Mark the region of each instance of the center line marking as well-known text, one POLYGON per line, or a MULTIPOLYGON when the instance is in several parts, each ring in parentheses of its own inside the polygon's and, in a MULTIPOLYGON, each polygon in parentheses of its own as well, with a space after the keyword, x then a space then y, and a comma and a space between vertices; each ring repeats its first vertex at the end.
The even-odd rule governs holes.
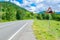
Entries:
POLYGON ((15 33, 7 40, 12 40, 12 38, 24 28, 28 23, 25 24, 15 33))

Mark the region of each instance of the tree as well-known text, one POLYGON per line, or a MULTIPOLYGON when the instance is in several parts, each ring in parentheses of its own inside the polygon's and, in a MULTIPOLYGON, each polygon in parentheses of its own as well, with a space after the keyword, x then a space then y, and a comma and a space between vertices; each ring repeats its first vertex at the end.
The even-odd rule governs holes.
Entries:
POLYGON ((16 17, 17 20, 20 20, 22 15, 21 15, 19 10, 17 10, 16 17))

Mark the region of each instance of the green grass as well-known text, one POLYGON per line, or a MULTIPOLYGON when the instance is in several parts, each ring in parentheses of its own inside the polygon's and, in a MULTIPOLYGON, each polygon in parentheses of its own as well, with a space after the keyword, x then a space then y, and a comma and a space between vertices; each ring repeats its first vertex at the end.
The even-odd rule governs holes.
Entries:
POLYGON ((60 40, 60 21, 58 21, 50 20, 50 27, 49 24, 48 20, 35 20, 34 23, 33 27, 34 33, 36 37, 37 40, 60 40))
MULTIPOLYGON (((6 20, 0 20, 0 23, 5 22, 10 22, 12 21, 6 20)), ((11 20, 14 21, 18 21, 16 20, 11 20)))

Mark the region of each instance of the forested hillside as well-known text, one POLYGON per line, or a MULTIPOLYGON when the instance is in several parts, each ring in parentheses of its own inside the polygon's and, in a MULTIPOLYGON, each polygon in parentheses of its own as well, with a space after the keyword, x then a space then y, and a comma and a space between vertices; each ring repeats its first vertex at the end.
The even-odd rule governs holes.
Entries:
POLYGON ((19 20, 22 19, 20 20, 25 19, 29 19, 30 15, 32 18, 31 14, 32 12, 27 11, 27 10, 16 5, 12 3, 8 2, 0 2, 0 20, 10 20, 8 21, 13 20, 17 20, 15 19, 19 20))
POLYGON ((60 14, 55 14, 55 13, 49 16, 49 15, 43 12, 39 13, 36 13, 30 12, 25 9, 14 4, 10 2, 0 2, 0 21, 4 20, 9 21, 19 20, 28 19, 37 19, 41 20, 45 19, 46 20, 47 19, 48 20, 50 16, 50 19, 55 19, 53 20, 57 19, 55 20, 60 20, 60 14), (42 13, 43 13, 43 14, 42 15, 42 13))

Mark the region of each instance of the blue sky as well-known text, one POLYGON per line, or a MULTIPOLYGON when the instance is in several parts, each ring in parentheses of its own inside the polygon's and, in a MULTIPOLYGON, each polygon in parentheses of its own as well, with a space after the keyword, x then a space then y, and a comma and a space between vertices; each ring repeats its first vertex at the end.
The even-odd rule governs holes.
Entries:
MULTIPOLYGON (((30 11, 34 12, 38 12, 43 11, 48 9, 48 7, 50 7, 54 10, 52 11, 60 12, 60 0, 10 0, 10 3, 11 2, 15 3, 15 4, 20 6, 30 11)), ((1 1, 9 1, 9 0, 0 0, 1 1)))

